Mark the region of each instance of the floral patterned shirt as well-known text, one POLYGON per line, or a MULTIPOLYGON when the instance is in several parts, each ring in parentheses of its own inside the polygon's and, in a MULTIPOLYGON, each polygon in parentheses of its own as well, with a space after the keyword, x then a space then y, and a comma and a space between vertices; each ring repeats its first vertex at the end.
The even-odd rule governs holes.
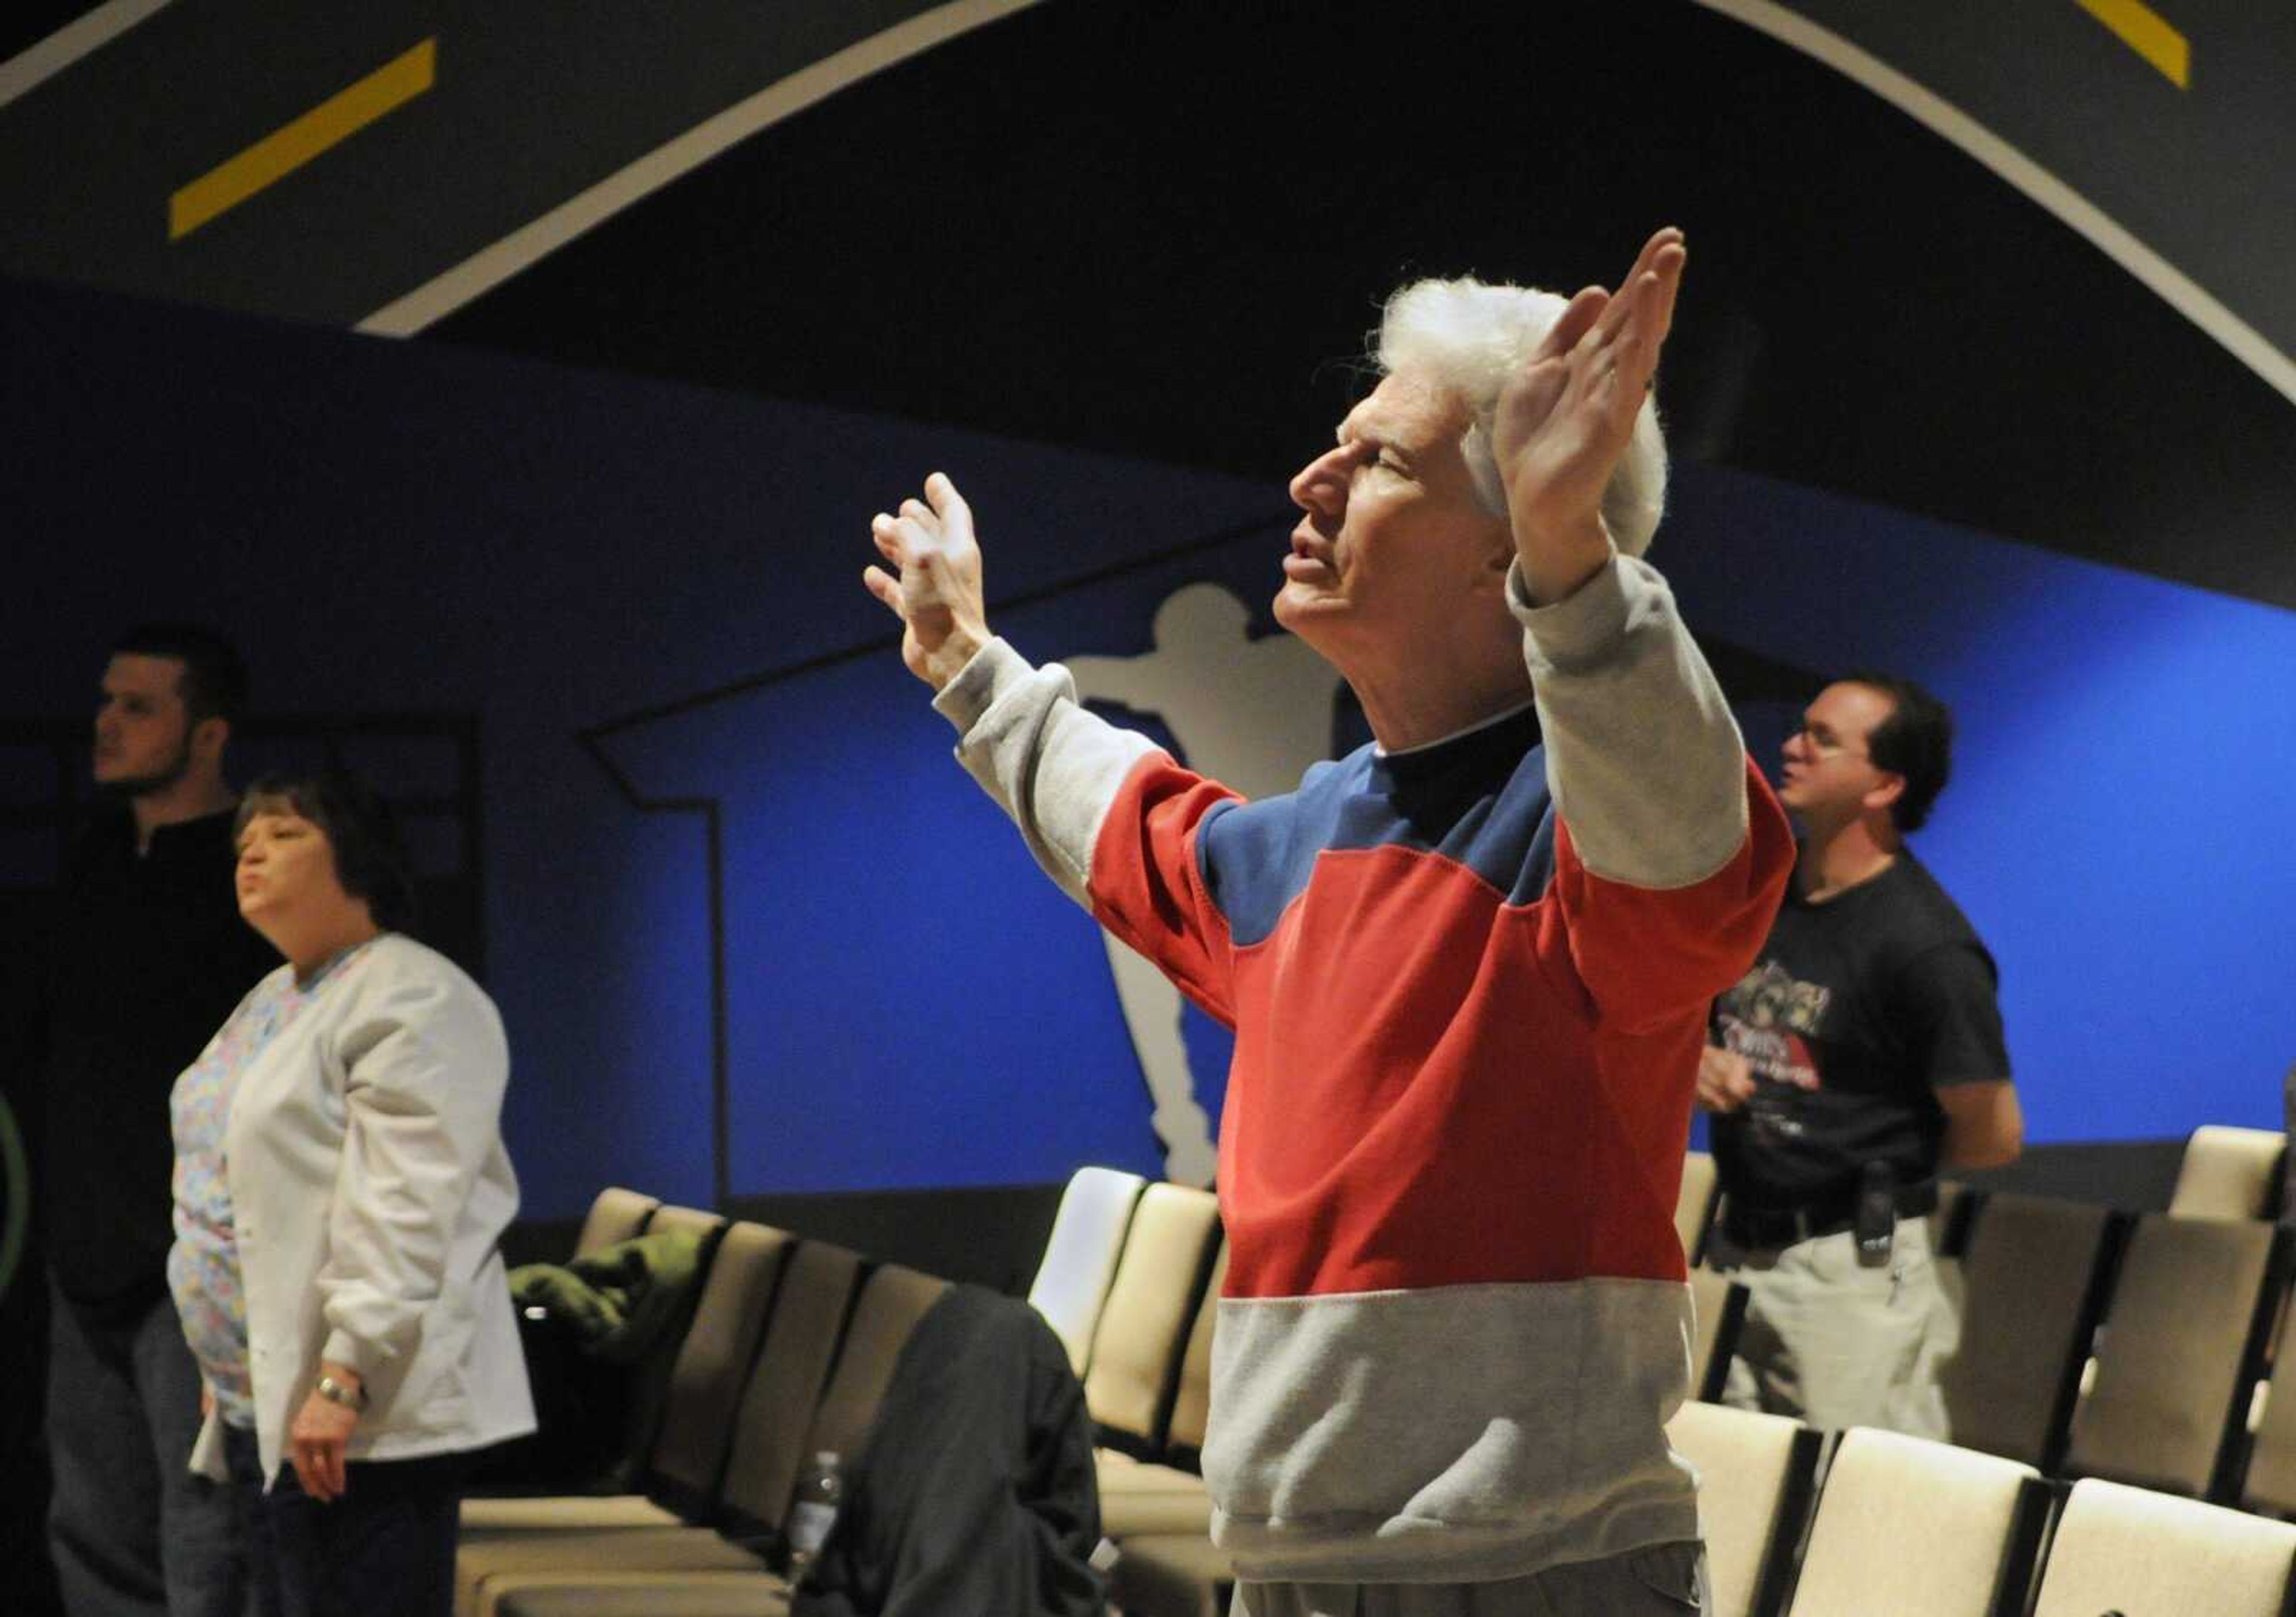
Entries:
POLYGON ((354 973, 366 951, 364 943, 340 952, 300 983, 291 968, 275 971, 248 994, 195 1063, 179 1076, 171 1093, 170 1112, 176 1154, 172 1181, 176 1239, 168 1259, 168 1278, 187 1340, 226 1424, 250 1429, 255 1422, 248 1357, 247 1311, 242 1283, 226 1146, 232 1100, 241 1077, 276 1034, 333 982, 354 973))

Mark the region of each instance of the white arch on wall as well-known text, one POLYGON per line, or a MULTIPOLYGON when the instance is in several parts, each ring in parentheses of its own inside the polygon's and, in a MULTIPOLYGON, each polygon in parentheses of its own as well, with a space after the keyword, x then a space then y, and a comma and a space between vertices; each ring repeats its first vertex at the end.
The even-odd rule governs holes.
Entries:
POLYGON ((1954 104, 1850 41, 1773 0, 1698 0, 1698 4, 1751 27, 1831 67, 1950 142, 2095 245, 2292 403, 2296 401, 2296 360, 2062 178, 1954 104))

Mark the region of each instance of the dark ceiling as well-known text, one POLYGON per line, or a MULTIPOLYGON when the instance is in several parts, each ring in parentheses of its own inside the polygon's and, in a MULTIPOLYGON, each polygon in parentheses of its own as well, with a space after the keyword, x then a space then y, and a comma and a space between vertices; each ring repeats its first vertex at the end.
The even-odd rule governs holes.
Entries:
MULTIPOLYGON (((1272 493, 1362 385, 1353 360, 1382 294, 1406 274, 1467 270, 1565 287, 1616 274, 1656 223, 1685 226, 1693 263, 1660 393, 1681 454, 1839 491, 2261 600, 2296 607, 2296 408, 2083 240, 1956 150, 1830 69, 1685 0, 1483 5, 1172 6, 1130 0, 1049 0, 836 94, 662 189, 431 329, 429 339, 1267 476, 1272 493)), ((5 25, 18 46, 81 7, 34 4, 5 25)))
POLYGON ((1565 286, 1618 274, 1652 225, 1684 225, 1693 261, 1661 395, 1682 452, 2224 590, 2296 606, 2296 550, 2282 535, 2296 499, 2296 409, 2100 253, 1966 157, 1830 69, 1682 0, 1546 4, 1505 13, 1534 20, 1503 40, 1485 8, 1251 8, 1054 0, 868 81, 734 151, 630 209, 433 330, 440 339, 1280 478, 1327 432, 1359 381, 1349 367, 1381 295, 1407 274, 1465 270, 1565 286))

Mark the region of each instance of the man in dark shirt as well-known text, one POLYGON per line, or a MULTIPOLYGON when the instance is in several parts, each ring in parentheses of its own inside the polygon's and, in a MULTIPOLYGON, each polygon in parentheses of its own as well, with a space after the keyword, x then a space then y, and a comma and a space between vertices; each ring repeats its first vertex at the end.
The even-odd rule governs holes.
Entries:
POLYGON ((1701 1059, 1698 1101, 1713 1115, 1712 1140, 1726 1202, 1716 1255, 1751 1293, 1725 1401, 1797 1417, 1825 1428, 1873 1425, 1936 1438, 1948 1435, 1935 1371, 1957 1338, 1957 1327, 1933 1271, 1924 1214, 1934 1208, 1939 1166, 1997 1166, 2019 1155, 2022 1125, 1997 1010, 1996 965, 1960 909, 1905 845, 1947 780, 1952 724, 1945 706, 1909 680, 1860 673, 1829 686, 1806 710, 1803 727, 1786 741, 1780 796, 1805 829, 1794 880, 1756 967, 1715 1005, 1716 1041, 1701 1059))
POLYGON ((104 807, 74 853, 62 884, 36 1030, 45 1072, 41 1211, 53 1300, 46 1414, 53 1482, 49 1539, 68 1609, 77 1613, 236 1613, 242 1596, 226 1492, 187 1469, 200 1420, 201 1384, 164 1280, 172 1233, 170 1088, 241 999, 278 960, 238 914, 233 886, 234 795, 224 778, 223 755, 248 690, 240 657, 214 635, 187 626, 154 625, 135 630, 117 645, 104 671, 94 727, 94 778, 104 807))

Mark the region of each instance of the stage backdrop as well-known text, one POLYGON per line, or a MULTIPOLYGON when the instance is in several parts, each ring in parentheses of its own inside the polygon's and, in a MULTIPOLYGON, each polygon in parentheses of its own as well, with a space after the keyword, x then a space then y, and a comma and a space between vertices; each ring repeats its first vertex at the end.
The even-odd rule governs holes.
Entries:
MULTIPOLYGON (((9 577, 0 613, 13 717, 83 712, 109 633, 147 614, 210 618, 247 645, 266 713, 477 712, 482 727, 487 968, 516 1052, 508 1128, 532 1215, 570 1216, 608 1180, 676 1196, 1050 1182, 1088 1160, 1197 1175, 1220 1110, 1223 1037, 1113 961, 1089 921, 1056 894, 948 755, 952 736, 884 642, 887 620, 859 588, 868 515, 945 468, 979 508, 999 629, 1033 657, 1073 658, 1088 693, 1229 773, 1282 774, 1360 726, 1341 692, 1266 619, 1288 521, 1278 489, 1209 475, 751 399, 20 285, 1 288, 9 577)), ((2280 1074, 2296 1049, 2284 943, 2296 871, 2276 846, 2296 813, 2296 617, 1775 484, 1685 466, 1653 559, 1674 578, 1693 625, 1738 685, 1750 739, 1768 764, 1805 680, 1852 661, 1893 665, 1932 682, 1958 709, 1959 774, 1918 845, 1994 945, 2033 1139, 2057 1141, 2173 1136, 2202 1121, 2276 1124, 2280 1074)))

